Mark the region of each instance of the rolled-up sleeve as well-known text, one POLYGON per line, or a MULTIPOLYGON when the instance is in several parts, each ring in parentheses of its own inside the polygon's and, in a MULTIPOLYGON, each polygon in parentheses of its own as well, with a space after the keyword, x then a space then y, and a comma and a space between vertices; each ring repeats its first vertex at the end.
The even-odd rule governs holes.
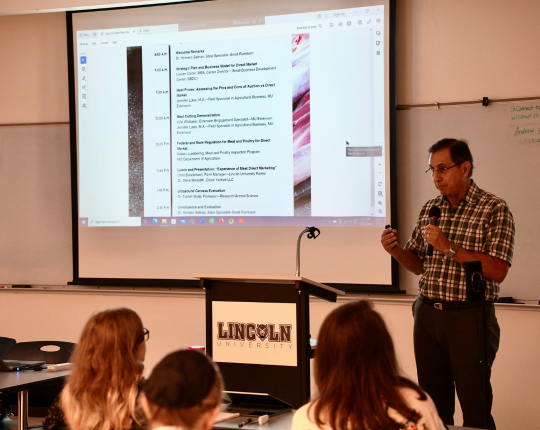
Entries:
POLYGON ((484 253, 496 258, 503 260, 511 264, 512 262, 514 247, 515 225, 513 217, 506 203, 500 201, 494 208, 491 214, 490 224, 484 247, 484 253))
POLYGON ((411 251, 416 255, 422 260, 424 259, 425 255, 425 245, 420 224, 420 218, 415 226, 411 236, 405 245, 403 249, 411 251))

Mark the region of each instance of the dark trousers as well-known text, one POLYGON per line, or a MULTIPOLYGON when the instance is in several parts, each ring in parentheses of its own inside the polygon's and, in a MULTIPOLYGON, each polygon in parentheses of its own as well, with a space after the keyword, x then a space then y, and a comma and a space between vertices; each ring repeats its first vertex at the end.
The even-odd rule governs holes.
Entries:
MULTIPOLYGON (((427 304, 423 303, 420 295, 413 306, 414 324, 414 347, 419 384, 432 398, 445 425, 454 425, 455 399, 456 390, 462 409, 464 421, 463 426, 484 429, 496 429, 491 411, 493 397, 490 383, 486 384, 488 388, 484 388, 481 364, 483 349, 482 308, 478 307, 453 310, 438 310, 427 304), (490 412, 488 422, 486 422, 486 404, 490 412)), ((487 328, 487 367, 486 374, 489 382, 492 365, 499 346, 500 332, 493 304, 486 304, 487 328)))

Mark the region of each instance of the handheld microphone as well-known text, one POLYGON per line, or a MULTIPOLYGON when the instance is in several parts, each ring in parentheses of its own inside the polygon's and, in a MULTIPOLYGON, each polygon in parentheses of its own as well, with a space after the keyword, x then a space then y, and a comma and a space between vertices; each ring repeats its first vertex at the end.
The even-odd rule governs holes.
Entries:
MULTIPOLYGON (((430 219, 429 224, 437 226, 441 213, 440 209, 438 206, 434 206, 430 208, 428 215, 430 219)), ((433 255, 433 251, 434 249, 432 245, 428 244, 427 243, 426 250, 426 254, 427 256, 431 256, 433 255)))

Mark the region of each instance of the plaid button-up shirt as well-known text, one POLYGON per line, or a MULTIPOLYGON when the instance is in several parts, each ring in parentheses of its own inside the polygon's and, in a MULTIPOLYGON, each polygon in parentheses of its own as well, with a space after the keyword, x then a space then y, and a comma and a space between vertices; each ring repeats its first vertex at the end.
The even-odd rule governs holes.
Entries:
MULTIPOLYGON (((413 251, 423 262, 423 271, 419 284, 419 293, 433 300, 450 301, 467 300, 465 269, 461 264, 448 257, 443 253, 434 249, 433 256, 427 256, 425 252, 425 244, 423 236, 423 230, 429 223, 429 209, 434 206, 439 206, 441 214, 437 225, 451 242, 471 252, 482 253, 501 259, 511 264, 513 255, 515 227, 513 217, 505 201, 488 192, 481 190, 471 179, 471 185, 465 197, 452 208, 448 200, 442 195, 428 201, 421 210, 418 221, 410 238, 403 249, 413 251)), ((487 300, 494 300, 499 294, 499 284, 492 280, 486 278, 487 284, 486 296, 487 300)))

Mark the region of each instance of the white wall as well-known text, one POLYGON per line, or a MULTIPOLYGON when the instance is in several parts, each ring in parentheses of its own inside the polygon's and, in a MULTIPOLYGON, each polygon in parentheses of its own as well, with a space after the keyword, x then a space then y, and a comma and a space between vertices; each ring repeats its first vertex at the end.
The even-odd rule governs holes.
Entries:
POLYGON ((0 15, 28 14, 56 12, 70 10, 93 9, 107 7, 112 7, 126 5, 139 5, 160 4, 167 3, 180 2, 183 0, 144 0, 140 1, 122 0, 107 1, 99 0, 19 0, 15 1, 9 0, 0 0, 0 15))
POLYGON ((397 104, 412 104, 476 100, 486 96, 490 98, 504 98, 540 96, 540 57, 533 54, 533 42, 536 38, 535 30, 540 12, 540 1, 533 0, 397 0, 397 104))
POLYGON ((65 13, 7 16, 0 16, 0 101, 0 124, 15 123, 33 123, 69 121, 67 66, 67 50, 65 13))
MULTIPOLYGON (((402 104, 480 99, 483 95, 491 98, 540 96, 540 58, 534 49, 536 21, 540 13, 540 2, 533 0, 518 0, 511 2, 503 0, 398 0, 397 103, 402 104)), ((0 291, 0 335, 14 337, 19 341, 53 338, 59 340, 76 341, 83 324, 94 310, 121 305, 131 306, 139 312, 151 333, 147 362, 149 369, 167 352, 173 349, 204 342, 204 306, 202 296, 119 295, 0 291)), ((67 67, 65 17, 63 13, 0 17, 0 124, 13 123, 68 122, 67 67)), ((498 307, 497 312, 502 332, 501 346, 494 368, 493 382, 495 394, 494 413, 499 429, 538 428, 540 413, 536 405, 539 396, 540 376, 536 369, 540 356, 540 344, 537 339, 540 327, 540 312, 521 309, 498 307)), ((387 321, 395 342, 397 352, 405 374, 415 378, 410 302, 382 301, 376 305, 387 321)), ((1 0, 0 14, 22 12, 38 9, 65 7, 67 2, 30 0, 16 2, 1 0)), ((311 311, 312 336, 316 337, 321 321, 335 305, 314 300, 311 311)), ((413 291, 416 277, 402 274, 403 287, 413 291)), ((76 5, 96 3, 80 0, 76 5)), ((400 175, 409 175, 413 173, 401 170, 400 175)), ((411 127, 409 123, 401 123, 400 127, 411 127)))

